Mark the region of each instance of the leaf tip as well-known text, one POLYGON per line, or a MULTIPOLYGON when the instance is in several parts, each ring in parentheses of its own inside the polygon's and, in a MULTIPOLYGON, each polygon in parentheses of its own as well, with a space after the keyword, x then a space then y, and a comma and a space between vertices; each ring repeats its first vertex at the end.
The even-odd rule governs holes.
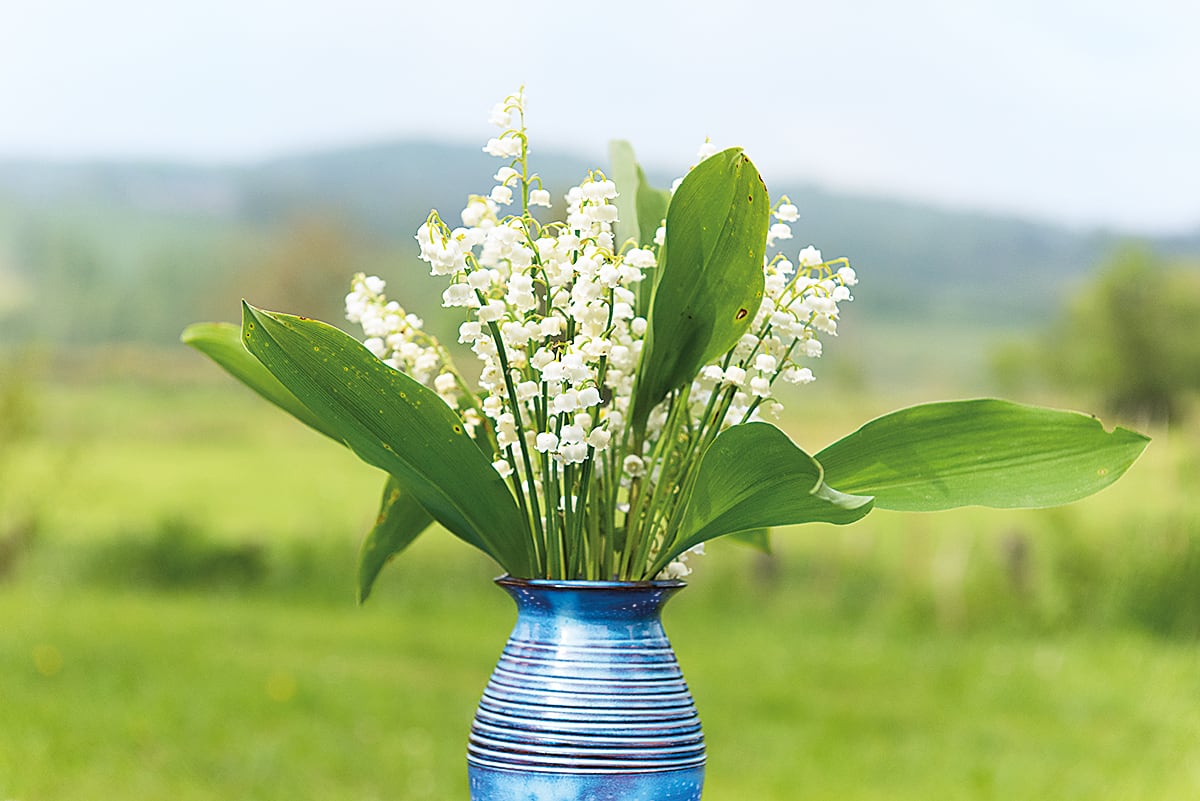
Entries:
POLYGON ((183 345, 193 346, 199 335, 199 329, 202 324, 194 323, 184 328, 180 335, 179 340, 183 345))
POLYGON ((1153 441, 1152 437, 1141 432, 1118 425, 1109 433, 1114 434, 1119 434, 1139 440, 1143 443, 1143 448, 1153 441))
POLYGON ((262 310, 250 304, 243 299, 242 302, 242 328, 243 337, 248 340, 259 322, 262 310))

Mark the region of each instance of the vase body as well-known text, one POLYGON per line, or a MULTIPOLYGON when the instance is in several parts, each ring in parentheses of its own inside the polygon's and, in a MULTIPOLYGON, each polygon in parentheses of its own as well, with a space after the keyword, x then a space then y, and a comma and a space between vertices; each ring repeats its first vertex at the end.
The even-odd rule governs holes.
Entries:
POLYGON ((661 608, 682 582, 597 582, 505 579, 496 580, 517 601, 518 620, 483 695, 472 725, 468 753, 471 801, 699 801, 706 755, 699 717, 661 623, 661 608))

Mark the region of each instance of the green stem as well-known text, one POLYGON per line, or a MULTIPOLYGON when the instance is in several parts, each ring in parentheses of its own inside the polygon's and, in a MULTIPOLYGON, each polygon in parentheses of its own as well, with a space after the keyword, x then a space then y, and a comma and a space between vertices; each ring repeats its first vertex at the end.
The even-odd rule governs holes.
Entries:
POLYGON ((658 539, 668 537, 668 532, 662 531, 659 523, 662 517, 660 510, 677 490, 672 473, 674 467, 679 430, 683 419, 688 416, 688 398, 691 385, 686 385, 674 394, 667 418, 656 442, 648 466, 658 466, 658 478, 653 483, 650 492, 643 493, 636 514, 631 507, 636 527, 633 531, 627 532, 628 544, 625 565, 626 574, 632 578, 639 578, 644 576, 651 549, 658 539))
MULTIPOLYGON (((500 363, 518 436, 518 441, 526 471, 526 480, 529 484, 529 497, 532 514, 532 529, 535 539, 540 539, 545 543, 545 537, 537 494, 533 487, 534 473, 526 441, 520 406, 510 372, 505 347, 498 327, 494 321, 488 321, 488 327, 497 348, 497 353, 500 363)), ((482 293, 478 293, 482 303, 483 299, 482 293)), ((538 545, 535 540, 535 552, 538 545)))
POLYGON ((574 571, 577 575, 583 572, 591 562, 593 552, 590 540, 586 537, 584 531, 587 518, 595 516, 588 513, 588 499, 590 492, 591 478, 594 456, 594 449, 589 446, 586 459, 580 472, 579 482, 575 491, 575 502, 573 516, 570 527, 570 538, 576 547, 581 559, 575 566, 574 571))
MULTIPOLYGON (((691 497, 697 478, 702 455, 720 432, 722 423, 731 405, 738 388, 730 386, 727 391, 720 393, 721 399, 716 411, 710 420, 703 420, 699 430, 700 436, 690 442, 684 458, 680 463, 682 470, 680 475, 672 483, 672 487, 675 491, 670 497, 666 513, 667 521, 663 531, 668 535, 672 535, 676 532, 686 509, 687 502, 691 497)), ((673 544, 673 541, 664 541, 659 555, 649 567, 648 575, 656 575, 668 564, 663 558, 673 544)))
POLYGON ((562 543, 558 523, 557 477, 554 471, 554 462, 548 453, 543 453, 541 461, 546 508, 545 525, 549 572, 548 578, 565 578, 565 572, 562 543))

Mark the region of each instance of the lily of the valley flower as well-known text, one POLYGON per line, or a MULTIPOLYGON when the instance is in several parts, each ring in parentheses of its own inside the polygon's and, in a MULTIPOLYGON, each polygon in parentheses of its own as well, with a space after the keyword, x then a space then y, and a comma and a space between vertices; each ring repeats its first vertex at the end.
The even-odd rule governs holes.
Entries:
MULTIPOLYGON (((542 496, 527 505, 533 528, 565 526, 567 513, 597 514, 609 520, 632 514, 626 498, 636 484, 645 493, 683 444, 659 439, 673 413, 690 417, 686 431, 716 430, 766 414, 776 419, 784 408, 772 390, 777 381, 802 384, 815 380, 809 363, 823 353, 819 336, 836 333, 841 303, 849 301, 858 277, 843 259, 825 262, 816 248, 804 247, 791 261, 783 252, 769 253, 763 264, 765 291, 750 328, 730 352, 699 371, 688 392, 672 396, 651 414, 638 453, 628 431, 633 393, 648 326, 636 312, 646 275, 657 267, 665 228, 650 242, 618 246, 614 232, 621 192, 633 192, 595 169, 564 194, 561 219, 542 222, 531 210, 551 207, 551 195, 529 170, 524 95, 516 92, 495 107, 489 120, 503 130, 482 149, 503 161, 487 194, 470 196, 453 228, 435 210, 416 232, 419 255, 433 275, 447 278, 442 305, 464 313, 457 340, 470 347, 480 363, 474 376, 459 373, 419 320, 384 295, 385 283, 376 276, 356 276, 346 300, 347 319, 362 325, 366 347, 390 365, 433 387, 492 453, 492 464, 516 495, 537 491, 542 496)), ((800 211, 785 197, 777 204, 767 238, 768 247, 791 240, 800 211)), ((685 576, 684 557, 668 565, 664 576, 685 576)), ((697 155, 701 161, 718 151, 707 141, 697 155)))

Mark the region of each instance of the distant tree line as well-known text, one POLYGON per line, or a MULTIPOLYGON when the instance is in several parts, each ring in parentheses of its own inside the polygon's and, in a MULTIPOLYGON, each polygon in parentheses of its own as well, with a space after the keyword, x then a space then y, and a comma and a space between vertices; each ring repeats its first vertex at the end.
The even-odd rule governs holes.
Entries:
POLYGON ((1125 418, 1168 422, 1181 420, 1195 403, 1200 390, 1200 265, 1169 261, 1144 245, 1125 245, 1114 251, 1096 271, 1095 278, 1070 299, 1056 321, 1038 337, 1036 344, 1013 344, 998 352, 995 366, 1003 383, 1026 380, 1032 372, 1056 387, 1100 401, 1108 411, 1125 418))
POLYGON ((338 323, 343 317, 342 302, 355 271, 371 271, 394 277, 404 274, 407 260, 397 244, 375 242, 333 216, 304 215, 273 226, 246 228, 165 225, 153 231, 104 231, 102 224, 82 225, 75 221, 50 218, 25 224, 10 238, 8 264, 20 292, 0 309, 0 343, 27 343, 80 349, 111 342, 168 346, 176 344, 182 327, 197 320, 240 320, 240 300, 338 323))

